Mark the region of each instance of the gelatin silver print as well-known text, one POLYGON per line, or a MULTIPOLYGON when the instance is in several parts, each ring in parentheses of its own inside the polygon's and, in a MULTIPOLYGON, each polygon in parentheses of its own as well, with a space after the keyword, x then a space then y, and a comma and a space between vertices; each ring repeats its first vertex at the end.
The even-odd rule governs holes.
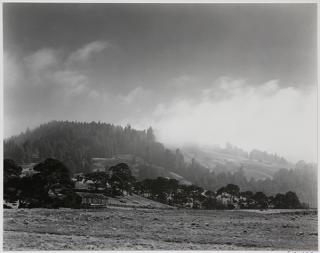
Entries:
POLYGON ((160 3, 3 2, 3 250, 10 251, 61 250, 68 251, 153 250, 318 251, 317 137, 317 3, 160 3))

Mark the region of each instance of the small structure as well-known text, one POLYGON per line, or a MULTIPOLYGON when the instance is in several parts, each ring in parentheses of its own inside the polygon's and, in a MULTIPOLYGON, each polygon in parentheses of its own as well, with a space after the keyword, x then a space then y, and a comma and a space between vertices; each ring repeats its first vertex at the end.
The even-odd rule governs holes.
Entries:
POLYGON ((75 181, 75 189, 78 190, 76 189, 87 190, 93 190, 95 189, 95 185, 93 181, 91 180, 82 179, 81 181, 75 181))
POLYGON ((96 207, 102 207, 106 206, 108 202, 108 198, 104 195, 100 193, 81 192, 80 192, 77 192, 77 196, 78 194, 82 199, 82 200, 81 204, 85 206, 96 207))
POLYGON ((78 181, 76 178, 73 178, 72 180, 74 183, 75 184, 74 189, 77 190, 97 191, 104 191, 110 189, 111 189, 111 185, 108 183, 104 184, 106 185, 98 184, 97 184, 93 181, 89 179, 82 179, 78 181))
POLYGON ((22 163, 24 164, 19 164, 22 169, 20 177, 31 176, 38 173, 40 172, 36 171, 33 169, 36 164, 37 163, 22 163))
POLYGON ((232 195, 228 193, 222 192, 224 193, 222 193, 219 195, 217 195, 216 199, 222 203, 222 204, 226 206, 230 204, 233 204, 232 195))

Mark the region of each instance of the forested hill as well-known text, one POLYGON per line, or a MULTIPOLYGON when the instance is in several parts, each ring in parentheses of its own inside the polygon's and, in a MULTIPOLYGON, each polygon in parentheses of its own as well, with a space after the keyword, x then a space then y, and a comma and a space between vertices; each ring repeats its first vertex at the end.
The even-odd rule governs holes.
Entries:
MULTIPOLYGON (((133 129, 129 126, 124 127, 98 122, 85 123, 62 121, 54 121, 41 125, 35 129, 7 139, 4 143, 4 157, 12 159, 18 163, 29 163, 35 160, 43 160, 49 157, 56 158, 64 163, 72 173, 89 172, 92 167, 92 158, 101 157, 111 158, 120 154, 130 154, 144 161, 141 177, 149 177, 164 176, 172 172, 177 174, 189 181, 210 190, 216 190, 230 183, 239 185, 242 190, 262 191, 268 194, 274 194, 280 192, 295 191, 301 200, 314 206, 317 198, 316 191, 316 173, 315 166, 303 163, 293 166, 292 170, 286 169, 280 170, 274 173, 273 178, 257 179, 250 179, 245 176, 246 164, 237 170, 209 170, 194 159, 186 159, 179 149, 173 151, 168 149, 162 144, 156 141, 152 128, 140 131, 133 129), (163 170, 153 170, 158 167, 163 170)), ((228 167, 228 163, 224 165, 228 167)))
POLYGON ((174 167, 174 162, 176 159, 175 154, 166 149, 162 144, 155 142, 155 137, 151 128, 145 131, 140 131, 133 129, 129 126, 124 127, 98 122, 85 123, 62 121, 53 121, 42 125, 32 131, 28 130, 18 136, 14 136, 4 142, 4 158, 10 157, 17 162, 30 162, 37 157, 44 159, 48 157, 54 157, 64 162, 69 169, 74 172, 88 171, 90 168, 91 158, 98 157, 112 157, 117 154, 133 154, 164 167, 174 167))
POLYGON ((84 172, 88 172, 92 166, 92 158, 111 158, 120 154, 130 154, 143 159, 146 164, 150 164, 162 167, 174 172, 186 175, 190 178, 194 176, 192 171, 199 173, 207 171, 199 165, 194 164, 193 170, 185 165, 183 155, 177 150, 174 152, 165 148, 163 144, 156 142, 152 128, 140 131, 133 129, 129 126, 124 127, 98 122, 85 123, 62 121, 53 121, 42 125, 32 131, 28 130, 18 136, 12 137, 4 142, 4 158, 10 158, 19 163, 26 163, 31 162, 37 158, 42 160, 48 157, 53 157, 61 161, 70 169, 72 173, 84 172))

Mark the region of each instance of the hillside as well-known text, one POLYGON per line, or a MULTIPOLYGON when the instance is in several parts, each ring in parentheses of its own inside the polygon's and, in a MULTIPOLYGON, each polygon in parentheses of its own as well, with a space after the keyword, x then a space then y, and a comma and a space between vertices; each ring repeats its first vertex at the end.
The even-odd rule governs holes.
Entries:
POLYGON ((49 157, 55 158, 63 162, 73 174, 92 171, 98 168, 103 170, 111 164, 119 162, 127 162, 138 179, 153 178, 160 176, 178 179, 182 183, 188 184, 192 183, 213 191, 218 189, 230 183, 238 185, 242 191, 262 191, 270 195, 292 191, 296 192, 300 200, 308 203, 312 206, 316 206, 317 200, 317 167, 313 164, 300 163, 293 165, 278 156, 255 150, 248 153, 238 148, 229 145, 225 149, 217 148, 184 148, 173 151, 156 141, 152 128, 145 130, 135 130, 128 126, 124 127, 98 122, 85 123, 62 121, 52 121, 8 139, 4 143, 4 158, 10 158, 20 164, 38 162, 49 157))
POLYGON ((92 123, 64 122, 54 121, 42 125, 32 131, 28 130, 24 133, 10 138, 4 142, 4 157, 12 159, 20 164, 28 164, 41 161, 49 157, 55 158, 63 162, 70 170, 73 174, 98 170, 102 170, 118 163, 123 162, 128 163, 133 170, 133 174, 139 179, 150 178, 155 178, 159 176, 174 178, 183 183, 191 184, 181 173, 184 168, 183 158, 180 153, 175 153, 165 148, 162 144, 155 141, 155 137, 151 128, 145 131, 140 131, 133 129, 129 126, 124 127, 111 125, 111 124, 91 122, 92 123))
POLYGON ((229 172, 233 173, 237 171, 242 167, 245 175, 247 179, 264 179, 268 178, 271 179, 276 172, 284 168, 286 169, 294 167, 294 166, 281 157, 256 150, 254 150, 249 153, 227 143, 226 148, 214 147, 204 147, 188 146, 181 149, 186 161, 191 162, 194 157, 197 161, 202 165, 210 170, 218 173, 225 172, 229 172))
POLYGON ((156 178, 160 176, 162 177, 166 177, 178 180, 182 184, 189 185, 192 183, 183 177, 163 167, 148 163, 147 161, 140 157, 135 156, 131 154, 123 154, 125 155, 118 154, 113 157, 109 158, 92 158, 91 167, 91 171, 104 171, 114 165, 125 162, 124 163, 128 164, 132 172, 132 175, 140 180, 148 178, 152 179, 156 178))
POLYGON ((144 197, 134 194, 132 195, 128 195, 116 198, 117 197, 109 197, 108 200, 108 208, 115 207, 135 208, 156 209, 164 209, 168 210, 171 209, 175 209, 175 207, 170 206, 144 197))

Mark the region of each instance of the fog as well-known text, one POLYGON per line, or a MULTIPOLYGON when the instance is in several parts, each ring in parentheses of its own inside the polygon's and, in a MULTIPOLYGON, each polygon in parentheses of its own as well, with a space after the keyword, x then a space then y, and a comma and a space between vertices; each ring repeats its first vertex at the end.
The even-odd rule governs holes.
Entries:
MULTIPOLYGON (((202 90, 202 95, 198 100, 185 98, 178 99, 167 105, 159 104, 153 112, 153 125, 160 141, 177 146, 188 144, 209 145, 219 144, 223 145, 228 142, 248 150, 256 148, 279 154, 292 161, 303 159, 310 161, 316 161, 316 93, 314 87, 304 91, 293 87, 280 88, 276 79, 260 85, 251 85, 243 80, 235 80, 225 77, 216 81, 214 87, 202 90)), ((144 123, 137 121, 137 127, 144 123)))

